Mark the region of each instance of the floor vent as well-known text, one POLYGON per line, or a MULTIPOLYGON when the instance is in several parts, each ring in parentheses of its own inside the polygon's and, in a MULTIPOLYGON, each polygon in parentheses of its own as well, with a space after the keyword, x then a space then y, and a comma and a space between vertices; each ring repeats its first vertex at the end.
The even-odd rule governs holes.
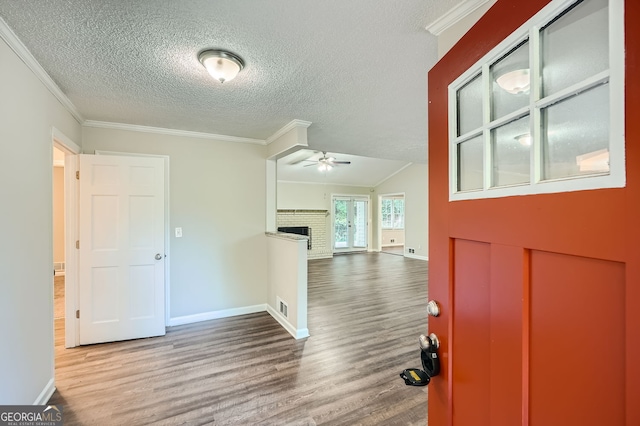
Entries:
POLYGON ((279 297, 277 297, 277 301, 278 309, 279 313, 285 317, 286 318, 288 318, 288 305, 279 297))

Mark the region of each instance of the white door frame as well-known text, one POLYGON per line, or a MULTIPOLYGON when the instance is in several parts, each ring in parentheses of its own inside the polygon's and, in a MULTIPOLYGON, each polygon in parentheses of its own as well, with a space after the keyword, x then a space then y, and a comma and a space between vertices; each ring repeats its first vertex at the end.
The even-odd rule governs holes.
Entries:
POLYGON ((164 188, 165 202, 164 207, 165 221, 164 232, 165 254, 164 270, 165 306, 165 327, 169 326, 171 317, 170 312, 170 239, 171 231, 170 233, 169 184, 169 163, 170 157, 166 155, 124 152, 101 150, 95 150, 95 155, 109 155, 118 156, 141 157, 147 157, 162 158, 164 162, 164 167, 165 177, 164 188))
POLYGON ((331 194, 331 247, 332 253, 340 253, 342 252, 347 253, 350 251, 336 250, 335 245, 335 204, 334 202, 336 198, 349 198, 363 200, 367 200, 367 216, 366 220, 367 228, 367 242, 366 247, 362 250, 367 251, 372 251, 372 225, 371 227, 372 217, 371 199, 370 195, 362 194, 331 194))
POLYGON ((78 278, 78 253, 74 245, 78 235, 78 185, 75 176, 78 169, 76 155, 81 153, 81 148, 63 133, 53 126, 52 131, 51 163, 53 167, 53 146, 65 152, 64 175, 65 240, 64 244, 65 250, 65 347, 70 348, 78 345, 79 337, 79 322, 74 320, 78 302, 77 286, 78 278))
POLYGON ((378 195, 377 216, 377 247, 378 251, 382 251, 382 199, 390 197, 397 197, 402 196, 405 201, 405 227, 403 230, 403 239, 406 251, 406 194, 403 192, 393 192, 395 193, 380 194, 378 195))

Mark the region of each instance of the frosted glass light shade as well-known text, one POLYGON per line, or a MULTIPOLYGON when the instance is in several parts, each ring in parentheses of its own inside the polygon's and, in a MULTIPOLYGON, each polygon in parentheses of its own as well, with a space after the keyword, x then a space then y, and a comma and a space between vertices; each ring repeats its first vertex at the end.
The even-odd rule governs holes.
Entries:
POLYGON ((330 171, 332 168, 333 167, 329 164, 325 162, 321 162, 318 167, 318 170, 322 172, 330 171))
POLYGON ((512 94, 527 93, 530 88, 530 80, 529 69, 518 69, 504 74, 497 78, 496 81, 499 86, 506 91, 512 94))
POLYGON ((205 50, 199 54, 198 59, 207 70, 211 76, 222 83, 233 80, 244 67, 244 62, 240 57, 230 52, 215 50, 205 50))

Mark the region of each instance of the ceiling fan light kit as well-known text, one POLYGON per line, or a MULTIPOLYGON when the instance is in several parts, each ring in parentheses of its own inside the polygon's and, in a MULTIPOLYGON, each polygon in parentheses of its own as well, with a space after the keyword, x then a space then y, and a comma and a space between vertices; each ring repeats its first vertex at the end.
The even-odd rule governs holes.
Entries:
POLYGON ((212 77, 222 83, 233 80, 244 67, 244 62, 241 57, 229 51, 208 49, 202 51, 197 55, 200 62, 207 70, 212 77))

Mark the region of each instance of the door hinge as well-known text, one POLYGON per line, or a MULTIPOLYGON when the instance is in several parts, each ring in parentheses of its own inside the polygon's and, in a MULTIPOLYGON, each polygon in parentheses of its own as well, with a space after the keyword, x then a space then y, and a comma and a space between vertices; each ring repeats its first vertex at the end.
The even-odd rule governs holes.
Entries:
POLYGON ((80 176, 80 171, 76 171, 76 179, 79 180, 80 176))
POLYGON ((79 319, 80 317, 80 310, 76 310, 76 318, 79 319))
POLYGON ((78 249, 80 248, 79 240, 77 240, 75 245, 77 250, 78 249))

